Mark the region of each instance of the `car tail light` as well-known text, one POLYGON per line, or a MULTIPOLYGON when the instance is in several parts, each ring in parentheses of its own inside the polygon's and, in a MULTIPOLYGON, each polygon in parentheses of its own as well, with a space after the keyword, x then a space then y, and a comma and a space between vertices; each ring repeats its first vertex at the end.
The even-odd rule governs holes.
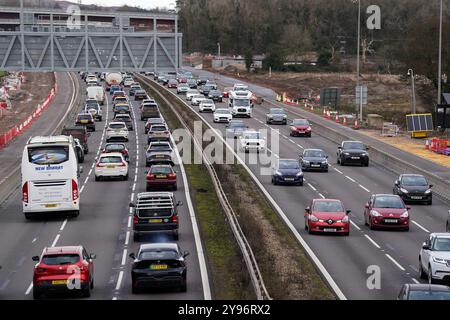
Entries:
POLYGON ((133 222, 135 225, 139 223, 139 219, 137 215, 135 214, 133 218, 133 222))
POLYGON ((37 274, 45 274, 47 273, 47 269, 40 267, 39 267, 35 269, 37 274))
POLYGON ((125 161, 121 161, 121 165, 120 163, 119 167, 125 167, 126 166, 126 162, 125 161))
POLYGON ((22 198, 23 202, 28 203, 29 201, 28 184, 28 182, 25 182, 22 188, 22 198))
POLYGON ((99 162, 97 162, 96 167, 99 168, 103 167, 104 165, 99 162))
POLYGON ((169 174, 168 175, 168 179, 171 180, 176 180, 176 174, 175 173, 171 173, 169 174))
POLYGON ((171 219, 172 223, 178 223, 178 216, 177 215, 173 215, 171 219))
POLYGON ((126 149, 124 149, 123 152, 125 155, 128 155, 128 150, 126 149))
POLYGON ((73 179, 72 180, 72 195, 73 201, 76 201, 79 197, 78 186, 77 182, 73 179))

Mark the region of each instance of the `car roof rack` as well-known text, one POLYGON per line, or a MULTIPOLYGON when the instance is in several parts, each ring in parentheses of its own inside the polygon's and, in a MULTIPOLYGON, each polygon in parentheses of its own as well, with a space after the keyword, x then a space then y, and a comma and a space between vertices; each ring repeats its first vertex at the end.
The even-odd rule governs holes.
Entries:
POLYGON ((175 206, 173 193, 167 192, 149 192, 147 193, 142 193, 138 194, 137 199, 136 208, 137 210, 144 209, 173 209, 175 206))

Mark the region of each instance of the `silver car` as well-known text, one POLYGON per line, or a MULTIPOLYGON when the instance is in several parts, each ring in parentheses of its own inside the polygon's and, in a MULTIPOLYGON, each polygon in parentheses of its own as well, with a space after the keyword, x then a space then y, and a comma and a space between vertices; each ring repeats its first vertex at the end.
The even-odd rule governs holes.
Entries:
POLYGON ((248 128, 246 124, 241 120, 232 120, 226 127, 226 138, 232 138, 236 139, 242 136, 243 132, 248 128))

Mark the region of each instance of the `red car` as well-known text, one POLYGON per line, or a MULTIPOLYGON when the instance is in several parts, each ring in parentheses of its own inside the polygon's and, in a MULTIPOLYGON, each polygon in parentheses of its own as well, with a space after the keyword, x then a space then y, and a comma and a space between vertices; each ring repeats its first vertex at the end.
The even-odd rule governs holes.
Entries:
POLYGON ((107 143, 104 148, 102 152, 103 153, 114 153, 118 152, 122 154, 125 160, 128 162, 130 161, 129 152, 124 143, 107 143))
POLYGON ((294 119, 290 125, 290 136, 302 136, 311 137, 312 133, 311 125, 307 119, 294 119))
POLYGON ((311 234, 316 232, 323 233, 333 233, 342 234, 348 237, 350 230, 350 223, 349 216, 350 210, 346 210, 343 204, 340 200, 330 199, 313 199, 309 208, 308 206, 305 211, 305 229, 311 234))
POLYGON ((169 165, 153 165, 147 174, 146 181, 146 190, 149 191, 155 188, 168 187, 172 188, 172 190, 177 190, 177 177, 176 173, 173 168, 169 165))
POLYGON ((365 224, 367 225, 372 229, 378 228, 397 229, 408 231, 410 220, 409 213, 410 207, 405 205, 402 199, 398 195, 382 194, 375 194, 377 195, 372 195, 369 201, 365 206, 364 214, 365 224))
POLYGON ((232 89, 233 88, 227 87, 225 88, 224 89, 224 90, 222 94, 223 98, 229 98, 229 94, 232 89))
POLYGON ((114 101, 116 97, 126 97, 126 93, 123 91, 115 91, 112 96, 112 101, 114 101))
POLYGON ((51 292, 66 292, 72 290, 81 291, 84 297, 90 297, 91 290, 94 288, 94 268, 93 261, 96 257, 95 254, 88 254, 85 248, 81 246, 68 246, 64 247, 57 247, 45 248, 42 253, 41 257, 35 255, 32 259, 37 262, 34 269, 33 282, 33 299, 40 299, 43 294, 51 292))

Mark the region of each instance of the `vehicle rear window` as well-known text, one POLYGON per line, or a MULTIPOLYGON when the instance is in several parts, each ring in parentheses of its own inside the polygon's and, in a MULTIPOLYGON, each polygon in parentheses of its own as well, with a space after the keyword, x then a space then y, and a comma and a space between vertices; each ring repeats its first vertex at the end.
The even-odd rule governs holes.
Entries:
POLYGON ((112 129, 121 129, 125 128, 125 125, 123 124, 111 124, 108 126, 112 129))
POLYGON ((78 120, 90 120, 92 119, 91 115, 79 115, 78 118, 78 120))
POLYGON ((445 292, 441 291, 427 291, 423 290, 425 291, 410 291, 409 296, 409 300, 450 300, 450 292, 446 291, 445 292))
POLYGON ((114 119, 118 121, 121 122, 119 121, 126 122, 131 122, 131 118, 129 117, 117 117, 114 119))
POLYGON ((166 145, 152 145, 150 148, 151 151, 166 151, 170 150, 170 147, 166 145))
POLYGON ((80 261, 80 256, 77 254, 60 254, 56 255, 44 255, 42 259, 41 263, 48 265, 67 265, 74 264, 80 261))
POLYGON ((174 260, 178 259, 178 252, 174 250, 165 249, 167 250, 155 251, 145 251, 140 253, 139 259, 142 260, 174 260))
POLYGON ((172 168, 167 166, 168 167, 152 167, 150 171, 154 174, 169 174, 173 172, 172 168))
POLYGON ((40 165, 47 165, 60 164, 65 162, 69 160, 69 147, 63 146, 50 146, 46 147, 28 147, 28 154, 29 162, 33 164, 40 165))
POLYGON ((404 208, 404 205, 400 198, 395 196, 387 196, 385 197, 377 197, 375 198, 374 207, 377 208, 387 208, 400 209, 404 208))
POLYGON ((155 105, 145 105, 143 106, 144 110, 158 109, 157 108, 157 106, 155 105))
POLYGON ((111 151, 121 151, 125 149, 125 146, 124 145, 116 144, 114 145, 108 145, 106 146, 106 150, 111 151))
POLYGON ((100 159, 100 163, 104 164, 106 163, 117 164, 122 162, 122 159, 120 157, 106 156, 108 157, 103 157, 100 159))
POLYGON ((137 209, 139 217, 143 218, 154 217, 168 217, 172 216, 173 210, 171 209, 137 209))
POLYGON ((332 201, 318 201, 314 203, 313 211, 326 212, 343 212, 343 208, 341 203, 340 202, 332 201))
POLYGON ((167 130, 165 126, 152 126, 150 130, 151 131, 162 132, 167 130))

